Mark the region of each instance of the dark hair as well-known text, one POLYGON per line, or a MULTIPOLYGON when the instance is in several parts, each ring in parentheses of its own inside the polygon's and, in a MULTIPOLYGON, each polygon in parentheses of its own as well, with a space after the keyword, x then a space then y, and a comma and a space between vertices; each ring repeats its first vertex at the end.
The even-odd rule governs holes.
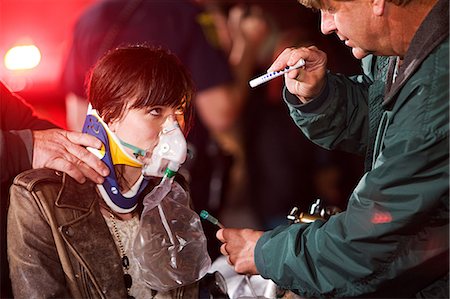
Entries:
POLYGON ((162 106, 177 107, 185 103, 185 135, 188 132, 192 123, 193 111, 192 99, 194 91, 194 86, 189 73, 175 55, 162 48, 143 45, 134 45, 114 49, 110 51, 99 60, 93 68, 89 77, 87 94, 89 101, 106 123, 112 120, 121 118, 128 103, 132 103, 129 109, 145 109, 158 105, 162 106))

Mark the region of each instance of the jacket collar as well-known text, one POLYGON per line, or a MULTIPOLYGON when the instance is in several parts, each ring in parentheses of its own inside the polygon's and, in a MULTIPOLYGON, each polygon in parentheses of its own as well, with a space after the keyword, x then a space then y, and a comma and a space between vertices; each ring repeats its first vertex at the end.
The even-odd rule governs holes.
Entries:
MULTIPOLYGON (((430 12, 419 27, 411 42, 406 54, 402 65, 399 69, 399 74, 394 84, 386 89, 387 93, 383 105, 388 105, 393 101, 394 97, 408 80, 415 72, 434 49, 446 39, 448 38, 449 32, 449 0, 438 0, 430 12)), ((392 71, 392 66, 389 70, 392 71)), ((391 84, 387 82, 388 86, 391 84)))
POLYGON ((95 184, 88 180, 83 184, 79 184, 73 179, 64 172, 62 180, 62 185, 55 203, 57 207, 70 208, 88 212, 94 201, 98 200, 98 195, 95 191, 95 184))

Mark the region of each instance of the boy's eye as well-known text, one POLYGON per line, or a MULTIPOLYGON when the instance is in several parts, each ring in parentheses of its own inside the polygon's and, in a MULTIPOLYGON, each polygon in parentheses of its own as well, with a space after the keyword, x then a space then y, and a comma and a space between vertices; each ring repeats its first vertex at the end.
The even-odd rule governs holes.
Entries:
POLYGON ((184 106, 180 106, 180 108, 179 106, 175 112, 175 114, 179 115, 183 115, 185 111, 185 110, 184 106))
POLYGON ((149 112, 150 114, 154 116, 158 116, 161 115, 162 111, 162 109, 160 108, 152 108, 149 112))

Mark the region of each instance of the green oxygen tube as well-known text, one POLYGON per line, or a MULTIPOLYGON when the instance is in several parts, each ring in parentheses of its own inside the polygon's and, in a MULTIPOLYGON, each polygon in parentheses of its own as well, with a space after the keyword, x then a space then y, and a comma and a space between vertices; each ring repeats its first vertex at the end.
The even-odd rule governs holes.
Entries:
MULTIPOLYGON (((206 210, 202 210, 200 213, 200 217, 203 219, 207 220, 222 229, 224 227, 218 220, 218 219, 209 214, 206 210)), ((253 297, 251 298, 256 298, 258 297, 250 280, 250 276, 252 275, 245 275, 245 280, 248 285, 253 297)))
POLYGON ((216 218, 209 214, 206 210, 202 210, 200 213, 200 217, 205 220, 207 220, 215 225, 216 225, 220 228, 224 228, 224 227, 216 218))

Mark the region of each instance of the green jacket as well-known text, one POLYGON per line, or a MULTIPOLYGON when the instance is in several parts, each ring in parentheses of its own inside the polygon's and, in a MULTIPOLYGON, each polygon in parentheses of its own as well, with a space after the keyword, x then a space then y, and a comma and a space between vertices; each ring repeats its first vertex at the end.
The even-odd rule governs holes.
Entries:
POLYGON ((350 78, 328 74, 328 88, 321 97, 303 106, 285 90, 285 98, 295 122, 312 141, 327 148, 344 150, 367 155, 366 171, 350 197, 346 211, 332 217, 327 222, 317 221, 311 224, 296 224, 277 228, 264 234, 255 247, 255 263, 262 276, 271 279, 281 287, 292 290, 305 297, 407 297, 448 298, 449 237, 449 86, 448 0, 440 0, 422 24, 413 40, 395 81, 391 84, 395 58, 371 57, 364 61, 365 76, 350 78))

